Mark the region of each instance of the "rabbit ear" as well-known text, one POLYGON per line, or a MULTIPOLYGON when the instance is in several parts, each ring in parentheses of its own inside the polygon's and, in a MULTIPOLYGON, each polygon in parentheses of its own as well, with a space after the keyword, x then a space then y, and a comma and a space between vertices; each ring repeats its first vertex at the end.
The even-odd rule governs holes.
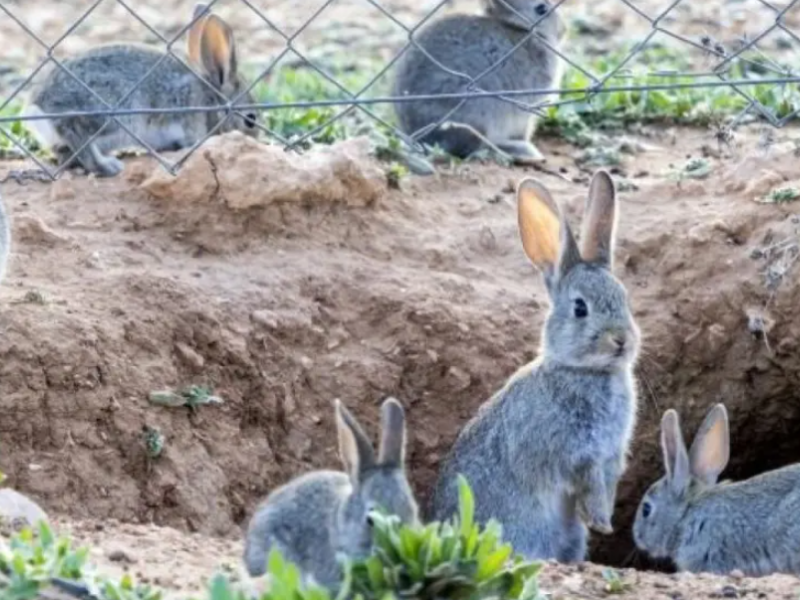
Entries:
POLYGON ((723 404, 717 404, 708 413, 696 435, 690 451, 690 462, 692 475, 709 485, 715 484, 719 476, 727 465, 730 456, 729 443, 729 424, 727 412, 723 404))
POLYGON ((670 485, 673 490, 680 493, 687 489, 690 481, 689 461, 680 426, 678 413, 674 410, 670 409, 663 414, 661 426, 661 442, 667 476, 670 485))
POLYGON ((382 405, 382 430, 378 461, 380 464, 398 468, 403 466, 405 453, 406 437, 405 417, 404 410, 400 402, 393 398, 387 398, 382 405))
POLYGON ((217 88, 221 88, 232 81, 237 72, 237 62, 233 32, 229 25, 218 16, 212 14, 205 19, 200 42, 200 52, 203 66, 211 81, 217 88))
POLYGON ((569 226, 549 192, 540 182, 531 178, 527 178, 520 182, 517 192, 518 204, 518 223, 524 249, 531 262, 543 271, 549 285, 556 275, 562 276, 582 260, 569 226))
POLYGON ((192 17, 193 23, 189 30, 187 45, 187 49, 190 60, 196 65, 202 65, 201 49, 200 42, 205 22, 208 16, 208 5, 199 3, 195 5, 192 17), (205 13, 205 16, 199 16, 205 13))
POLYGON ((340 401, 336 399, 336 419, 340 456, 353 484, 359 482, 361 473, 374 466, 374 451, 372 444, 359 424, 353 416, 340 401))
POLYGON ((581 255, 584 261, 599 264, 608 268, 612 268, 614 243, 616 224, 616 193, 613 181, 609 174, 603 170, 599 170, 594 175, 592 179, 582 225, 581 234, 581 255))

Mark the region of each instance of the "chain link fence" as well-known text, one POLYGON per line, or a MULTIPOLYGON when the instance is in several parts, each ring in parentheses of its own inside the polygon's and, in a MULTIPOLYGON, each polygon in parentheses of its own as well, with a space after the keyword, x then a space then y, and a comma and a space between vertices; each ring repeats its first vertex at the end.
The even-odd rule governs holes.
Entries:
MULTIPOLYGON (((576 114, 603 101, 610 112, 616 109, 602 98, 621 97, 629 106, 638 102, 687 102, 686 115, 703 103, 703 94, 669 95, 677 90, 705 90, 716 95, 726 131, 750 120, 760 120, 778 129, 793 120, 800 111, 796 50, 800 45, 800 0, 769 2, 765 0, 704 0, 703 4, 686 0, 609 0, 590 3, 583 0, 551 0, 548 9, 562 18, 571 32, 563 45, 542 38, 534 21, 514 45, 480 73, 456 72, 433 55, 418 39, 424 29, 445 16, 466 9, 454 0, 437 0, 424 6, 396 0, 327 0, 323 1, 211 0, 198 8, 181 1, 92 0, 83 2, 62 0, 47 34, 33 23, 47 7, 38 0, 0 0, 0 32, 10 46, 0 50, 0 71, 12 69, 14 77, 0 80, 0 136, 13 156, 29 159, 46 177, 55 178, 116 127, 173 174, 210 137, 231 128, 232 120, 239 119, 265 139, 298 150, 347 120, 380 129, 414 152, 428 152, 419 140, 448 122, 465 104, 485 97, 514 106, 517 110, 553 119, 553 115, 576 114), (146 42, 161 52, 128 89, 109 100, 70 64, 69 40, 88 32, 90 49, 93 19, 103 11, 124 23, 114 41, 146 42), (240 62, 268 32, 270 53, 248 61, 249 79, 229 96, 186 56, 184 47, 193 27, 211 13, 227 15, 236 39, 236 57, 240 62), (534 36, 559 60, 565 71, 560 83, 546 89, 498 89, 484 85, 487 75, 497 71, 534 36), (334 70, 330 53, 314 51, 319 46, 302 39, 315 26, 323 29, 331 13, 355 19, 367 10, 371 16, 370 25, 347 34, 339 51, 344 58, 363 58, 373 52, 358 45, 365 37, 375 37, 379 64, 363 73, 357 66, 334 70), (463 85, 439 94, 391 95, 389 84, 399 61, 413 48, 427 56, 431 67, 459 78, 463 85), (140 91, 169 64, 184 69, 203 90, 206 104, 171 106, 144 98, 140 91), (90 105, 48 112, 28 113, 21 110, 38 82, 54 69, 69 80, 72 91, 77 86, 90 105), (65 154, 49 159, 28 132, 57 119, 99 119, 98 124, 65 154), (147 115, 151 123, 167 124, 178 116, 220 115, 200 136, 179 135, 166 145, 163 136, 136 124, 135 116, 147 115), (393 108, 402 103, 426 103, 448 99, 452 110, 414 132, 400 130, 393 108), (282 69, 309 71, 324 94, 284 98, 271 92, 282 69), (668 47, 682 59, 663 64, 648 55, 650 50, 668 47), (273 115, 292 110, 301 127, 285 128, 273 115), (177 13, 183 20, 165 33, 160 22, 164 12, 177 13), (184 150, 176 161, 165 156, 166 150, 184 150), (21 37, 26 39, 22 52, 10 48, 21 37), (293 13, 291 27, 278 16, 293 13)), ((519 12, 523 0, 491 0, 519 12)))

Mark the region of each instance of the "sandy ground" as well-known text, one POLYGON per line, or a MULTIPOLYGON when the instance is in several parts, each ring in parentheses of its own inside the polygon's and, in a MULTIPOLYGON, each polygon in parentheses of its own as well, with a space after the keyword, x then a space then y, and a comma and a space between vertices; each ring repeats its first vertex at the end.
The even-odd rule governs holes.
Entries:
MULTIPOLYGON (((187 534, 168 528, 119 524, 115 522, 72 522, 65 530, 70 532, 78 543, 92 546, 90 560, 101 572, 111 575, 132 574, 138 582, 167 587, 170 599, 204 591, 201 582, 219 572, 247 581, 240 566, 241 542, 187 534)), ((755 579, 682 574, 666 575, 621 568, 610 573, 607 569, 589 563, 573 566, 547 563, 540 577, 542 590, 553 600, 593 600, 614 597, 632 600, 683 600, 713 598, 743 598, 796 600, 800 591, 800 578, 779 575, 755 579)))
MULTIPOLYGON (((546 300, 539 278, 522 255, 515 228, 512 187, 526 170, 467 163, 430 178, 411 178, 370 206, 306 202, 235 210, 218 194, 192 204, 179 197, 156 201, 139 184, 159 166, 149 158, 129 159, 124 177, 101 181, 72 174, 54 183, 6 181, 2 191, 13 218, 15 242, 9 275, 0 290, 0 410, 0 465, 14 487, 29 494, 107 552, 120 541, 138 561, 129 568, 170 587, 186 586, 221 563, 238 566, 237 540, 256 502, 275 486, 312 467, 337 467, 331 405, 341 397, 374 432, 380 399, 391 393, 403 402, 408 412, 410 473, 415 490, 424 502, 442 457, 461 426, 517 366, 534 357, 546 300), (148 392, 194 384, 209 384, 225 403, 191 411, 151 406, 148 392), (141 429, 158 428, 165 438, 162 456, 148 460, 141 429), (168 569, 164 557, 187 556, 195 570, 168 569)), ((601 563, 653 568, 633 552, 629 527, 643 489, 662 473, 656 427, 664 408, 677 406, 691 430, 712 403, 724 400, 732 416, 733 457, 727 476, 738 479, 800 458, 797 343, 800 291, 795 268, 800 225, 796 206, 755 203, 775 187, 798 185, 793 128, 779 134, 770 148, 759 147, 760 129, 752 128, 720 151, 708 130, 645 131, 633 145, 644 149, 613 170, 622 190, 618 265, 646 340, 638 371, 641 391, 640 419, 630 468, 620 488, 614 536, 594 539, 592 559, 601 563), (706 179, 678 181, 674 175, 688 158, 705 155, 712 169, 706 179)), ((584 200, 590 173, 576 166, 576 150, 561 143, 543 140, 553 174, 538 173, 576 219, 584 200)), ((728 580, 629 573, 636 586, 630 597, 714 597, 728 580)), ((553 589, 572 598, 604 595, 600 571, 552 568, 545 577, 553 589)), ((794 578, 734 584, 778 598, 797 591, 794 578)), ((26 164, 0 162, 0 179, 26 164)))

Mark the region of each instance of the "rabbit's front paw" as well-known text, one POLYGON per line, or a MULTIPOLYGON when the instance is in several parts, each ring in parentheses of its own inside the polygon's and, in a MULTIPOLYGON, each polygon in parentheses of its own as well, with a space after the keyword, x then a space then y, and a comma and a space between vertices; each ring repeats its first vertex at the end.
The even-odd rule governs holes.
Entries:
POLYGON ((611 523, 611 517, 608 511, 604 505, 605 503, 598 500, 592 501, 592 498, 584 498, 578 502, 577 507, 578 514, 582 521, 591 529, 599 533, 607 535, 613 533, 613 527, 611 523))

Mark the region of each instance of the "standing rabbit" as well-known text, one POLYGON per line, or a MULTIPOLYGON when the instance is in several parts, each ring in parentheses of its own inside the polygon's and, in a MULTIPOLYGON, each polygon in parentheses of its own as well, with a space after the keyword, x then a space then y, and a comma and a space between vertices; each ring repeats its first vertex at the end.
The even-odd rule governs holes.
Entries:
POLYGON ((343 574, 336 555, 359 557, 368 554, 372 544, 372 510, 382 509, 408 523, 416 523, 418 509, 406 477, 404 456, 406 439, 404 410, 397 400, 389 397, 382 405, 382 435, 377 460, 370 440, 352 414, 337 400, 335 409, 340 453, 346 472, 318 471, 305 474, 272 492, 257 510, 248 526, 244 559, 251 577, 265 574, 269 552, 273 548, 279 549, 285 558, 298 566, 304 575, 325 586, 335 587, 343 574))
MULTIPOLYGON (((441 95, 469 92, 469 80, 463 76, 477 77, 485 73, 477 82, 479 89, 490 92, 554 89, 560 84, 561 60, 550 48, 557 48, 566 29, 549 0, 484 0, 485 15, 456 15, 444 18, 426 27, 414 38, 417 45, 409 48, 400 60, 394 83, 394 96, 441 95), (513 50, 506 60, 500 60, 513 50)), ((472 98, 446 119, 450 126, 437 128, 419 140, 430 145, 437 144, 450 154, 465 158, 482 147, 484 138, 519 162, 538 162, 543 156, 531 142, 536 123, 535 115, 510 102, 494 97, 472 98)), ((411 135, 437 123, 462 101, 452 98, 394 103, 401 130, 411 135)), ((548 100, 545 95, 529 94, 510 97, 511 101, 534 104, 548 100)))
MULTIPOLYGON (((133 44, 116 44, 98 47, 63 63, 70 74, 55 66, 34 94, 31 104, 24 113, 30 115, 109 110, 95 94, 114 107, 119 103, 121 109, 174 109, 188 107, 220 106, 220 110, 211 112, 131 114, 117 117, 121 122, 156 151, 178 150, 192 146, 212 132, 223 133, 234 129, 255 136, 257 115, 249 112, 244 118, 236 113, 228 115, 223 105, 249 87, 239 74, 233 32, 226 22, 216 15, 208 13, 205 5, 197 5, 194 14, 195 21, 188 36, 189 62, 203 78, 197 76, 177 59, 157 49, 133 44), (81 80, 95 95, 72 76, 81 80)), ((30 121, 42 144, 52 148, 63 164, 77 153, 77 161, 88 171, 100 176, 115 176, 124 169, 122 162, 107 153, 139 143, 108 116, 74 116, 30 121), (102 132, 92 142, 88 141, 102 128, 102 132)), ((241 102, 252 105, 252 97, 246 93, 241 102)))
POLYGON ((626 467, 626 456, 634 428, 637 404, 634 371, 640 335, 630 311, 626 290, 611 272, 616 221, 615 187, 608 173, 599 170, 591 181, 579 247, 566 220, 546 188, 534 179, 523 179, 518 188, 518 215, 522 244, 530 260, 542 270, 552 306, 545 321, 538 360, 521 368, 478 412, 460 433, 441 470, 430 505, 433 518, 443 521, 457 511, 457 474, 464 474, 474 491, 476 519, 482 522, 495 517, 503 526, 504 538, 527 558, 579 561, 586 557, 587 527, 609 534, 617 484, 626 467))
POLYGON ((707 414, 688 453, 681 432, 678 413, 674 410, 665 411, 661 425, 661 439, 666 475, 649 488, 639 505, 633 528, 634 539, 637 546, 655 558, 671 558, 681 571, 727 574, 736 569, 754 578, 778 572, 800 574, 800 465, 796 464, 762 474, 737 483, 716 483, 729 459, 729 432, 727 412, 723 404, 717 404, 707 414))

